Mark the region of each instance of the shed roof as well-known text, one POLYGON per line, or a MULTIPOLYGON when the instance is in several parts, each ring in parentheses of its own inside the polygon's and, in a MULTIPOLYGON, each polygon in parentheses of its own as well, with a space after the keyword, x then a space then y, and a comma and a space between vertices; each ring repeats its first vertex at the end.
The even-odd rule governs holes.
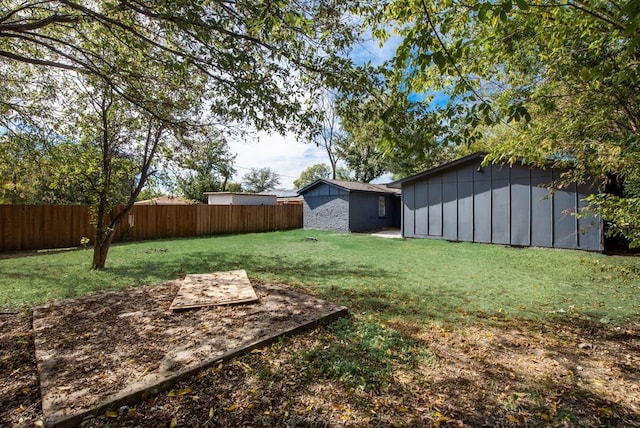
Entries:
POLYGON ((340 188, 349 192, 353 191, 364 192, 388 194, 399 194, 401 190, 395 188, 391 188, 384 184, 378 184, 364 183, 352 181, 327 179, 319 179, 314 182, 297 191, 299 194, 303 194, 323 183, 340 188))
POLYGON ((400 189, 403 184, 441 173, 472 161, 483 160, 487 153, 477 152, 469 155, 433 168, 393 182, 388 184, 389 187, 400 189))
POLYGON ((164 196, 154 198, 145 200, 136 201, 133 205, 189 205, 198 204, 198 201, 190 200, 182 197, 164 196))
POLYGON ((235 195, 250 196, 269 197, 273 197, 277 196, 272 192, 268 193, 261 193, 241 192, 203 192, 204 195, 235 195))

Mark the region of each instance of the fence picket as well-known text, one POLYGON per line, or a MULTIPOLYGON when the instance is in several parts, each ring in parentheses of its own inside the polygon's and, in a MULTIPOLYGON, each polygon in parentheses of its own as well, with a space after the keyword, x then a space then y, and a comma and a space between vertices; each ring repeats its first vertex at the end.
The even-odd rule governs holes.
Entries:
MULTIPOLYGON (((227 206, 205 205, 163 206, 159 205, 135 205, 130 212, 116 228, 114 242, 150 240, 154 239, 232 233, 260 232, 302 228, 302 205, 252 206, 231 205, 227 206), (130 217, 134 227, 129 226, 130 217)), ((93 239, 93 229, 90 223, 89 206, 65 205, 0 205, 0 251, 14 251, 77 247, 83 237, 93 239)), ((122 205, 114 208, 114 212, 123 209, 122 205)))

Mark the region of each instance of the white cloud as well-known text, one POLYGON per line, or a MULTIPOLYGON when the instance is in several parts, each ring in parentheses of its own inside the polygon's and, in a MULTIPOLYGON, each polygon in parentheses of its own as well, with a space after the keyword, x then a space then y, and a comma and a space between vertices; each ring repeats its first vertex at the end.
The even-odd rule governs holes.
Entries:
POLYGON ((237 154, 235 162, 237 173, 233 180, 240 181, 250 168, 258 168, 269 167, 278 173, 281 178, 279 188, 294 189, 293 181, 298 178, 303 170, 315 164, 322 163, 328 164, 328 159, 325 151, 311 143, 305 143, 297 140, 293 134, 282 135, 275 133, 269 134, 261 131, 254 140, 244 141, 230 141, 229 144, 231 152, 237 154))
POLYGON ((380 46, 380 41, 372 37, 372 36, 369 30, 365 35, 365 41, 354 46, 351 52, 350 56, 357 65, 361 65, 368 61, 370 61, 373 66, 378 66, 393 58, 399 45, 402 42, 403 38, 394 34, 380 46))
MULTIPOLYGON (((240 181, 250 168, 258 168, 269 167, 278 173, 282 179, 279 188, 294 189, 293 181, 298 178, 301 172, 312 165, 320 163, 329 164, 326 152, 312 143, 307 143, 298 140, 293 134, 281 135, 276 133, 270 134, 263 132, 257 134, 257 138, 246 141, 229 141, 230 150, 237 155, 235 162, 237 173, 233 180, 240 181)), ((393 36, 380 48, 378 40, 373 39, 369 32, 368 40, 354 47, 351 53, 352 58, 356 64, 362 64, 368 60, 375 66, 380 65, 385 61, 392 58, 402 39, 397 36, 393 36)), ((391 179, 390 175, 386 175, 375 181, 379 182, 387 182, 391 179)))

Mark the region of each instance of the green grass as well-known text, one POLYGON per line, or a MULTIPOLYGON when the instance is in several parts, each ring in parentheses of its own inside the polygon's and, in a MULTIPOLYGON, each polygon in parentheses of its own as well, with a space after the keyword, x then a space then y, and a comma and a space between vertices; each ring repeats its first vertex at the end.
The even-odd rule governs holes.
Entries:
POLYGON ((299 366, 304 368, 306 376, 312 379, 337 379, 348 388, 377 389, 394 382, 394 365, 401 364, 405 366, 413 367, 419 364, 431 365, 435 363, 435 357, 429 350, 421 347, 419 343, 407 338, 395 330, 367 320, 352 320, 348 318, 342 318, 329 325, 327 334, 319 335, 314 347, 301 353, 299 366))
POLYGON ((130 286, 158 283, 188 274, 245 268, 251 278, 289 284, 348 306, 351 312, 384 320, 400 317, 407 321, 459 322, 465 320, 512 318, 535 319, 553 317, 572 318, 605 323, 619 323, 638 318, 640 307, 640 259, 636 257, 618 257, 575 251, 530 248, 518 249, 500 246, 427 240, 402 240, 378 238, 365 235, 297 230, 293 231, 144 242, 112 246, 105 271, 90 271, 91 250, 82 250, 0 260, 0 307, 8 308, 130 286), (314 236, 318 241, 304 240, 307 236, 314 236))

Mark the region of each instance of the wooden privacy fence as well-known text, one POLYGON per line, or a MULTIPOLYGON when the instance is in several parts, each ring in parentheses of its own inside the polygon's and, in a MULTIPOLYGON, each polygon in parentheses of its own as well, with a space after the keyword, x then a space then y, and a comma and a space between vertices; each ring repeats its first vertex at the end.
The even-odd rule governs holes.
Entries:
MULTIPOLYGON (((261 232, 302 228, 302 205, 253 206, 230 205, 226 206, 202 205, 167 206, 157 205, 135 205, 116 229, 114 242, 149 240, 153 239, 231 233, 261 232)), ((0 251, 30 250, 77 247, 83 237, 90 238, 93 243, 93 233, 88 206, 48 205, 0 205, 0 251)), ((118 212, 123 207, 116 207, 113 211, 118 212)))

